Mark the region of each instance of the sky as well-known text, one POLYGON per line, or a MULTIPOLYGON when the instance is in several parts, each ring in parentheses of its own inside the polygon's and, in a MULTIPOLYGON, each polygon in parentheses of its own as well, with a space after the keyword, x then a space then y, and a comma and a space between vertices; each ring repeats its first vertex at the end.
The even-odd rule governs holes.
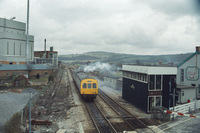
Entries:
MULTIPOLYGON (((58 51, 58 55, 77 54, 94 51, 100 51, 129 54, 150 55, 177 54, 182 53, 195 52, 195 47, 200 45, 200 0, 122 0, 30 0, 29 28, 29 34, 34 36, 34 50, 37 51, 44 50, 44 39, 47 39, 47 51, 52 45, 55 51, 58 51)), ((27 17, 27 0, 0 0, 0 17, 9 19, 12 17, 16 17, 15 21, 18 21, 26 23, 27 17)))

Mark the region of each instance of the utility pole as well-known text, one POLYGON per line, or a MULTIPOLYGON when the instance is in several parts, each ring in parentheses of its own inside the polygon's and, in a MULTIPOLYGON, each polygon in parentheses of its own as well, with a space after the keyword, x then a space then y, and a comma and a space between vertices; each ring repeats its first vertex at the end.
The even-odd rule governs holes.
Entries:
POLYGON ((196 112, 197 106, 197 100, 198 96, 197 83, 197 79, 198 81, 197 77, 199 76, 198 65, 197 59, 198 53, 197 55, 198 47, 196 47, 196 71, 195 69, 196 73, 195 84, 195 90, 196 94, 195 97, 196 95, 195 102, 194 109, 196 112))

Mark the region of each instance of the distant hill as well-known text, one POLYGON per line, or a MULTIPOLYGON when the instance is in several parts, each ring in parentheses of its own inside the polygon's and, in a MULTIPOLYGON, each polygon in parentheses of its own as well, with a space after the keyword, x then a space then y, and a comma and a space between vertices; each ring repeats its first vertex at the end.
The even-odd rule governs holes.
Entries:
POLYGON ((81 54, 60 55, 58 57, 59 60, 72 63, 78 63, 89 62, 98 61, 111 63, 122 64, 130 64, 149 65, 156 65, 160 62, 162 62, 162 64, 174 63, 174 65, 176 65, 178 64, 189 57, 192 53, 177 54, 161 55, 143 55, 125 54, 114 53, 98 51, 96 52, 89 52, 81 54))

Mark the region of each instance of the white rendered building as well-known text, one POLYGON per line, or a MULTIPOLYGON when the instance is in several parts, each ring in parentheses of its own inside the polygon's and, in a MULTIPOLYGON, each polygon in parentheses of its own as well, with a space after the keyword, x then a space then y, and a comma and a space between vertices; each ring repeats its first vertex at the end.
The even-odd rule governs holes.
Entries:
POLYGON ((176 67, 178 67, 177 76, 177 92, 179 96, 178 97, 178 102, 181 103, 185 103, 189 101, 189 100, 193 100, 200 99, 200 47, 196 47, 196 52, 194 53, 189 57, 182 62, 176 67))
MULTIPOLYGON (((26 24, 22 22, 14 21, 16 20, 10 19, 0 18, 0 63, 3 64, 26 64, 26 24)), ((33 61, 34 57, 34 36, 30 35, 29 34, 28 53, 29 58, 28 56, 29 61, 33 61)))

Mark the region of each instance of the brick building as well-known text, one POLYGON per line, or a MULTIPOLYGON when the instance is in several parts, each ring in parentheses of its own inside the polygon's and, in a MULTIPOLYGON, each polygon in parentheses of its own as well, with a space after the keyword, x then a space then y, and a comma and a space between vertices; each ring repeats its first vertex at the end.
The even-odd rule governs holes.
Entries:
POLYGON ((48 63, 46 64, 51 64, 55 66, 59 65, 58 64, 58 53, 57 51, 53 51, 53 47, 51 47, 50 51, 34 51, 34 63, 37 64, 44 64, 48 63))
POLYGON ((0 65, 0 80, 5 80, 9 79, 11 80, 13 76, 21 75, 25 75, 28 78, 33 78, 37 76, 38 73, 40 76, 41 77, 47 77, 52 73, 52 69, 54 68, 47 66, 49 65, 40 64, 42 65, 31 65, 31 67, 27 68, 27 65, 10 65, 2 64, 4 65, 0 65))

